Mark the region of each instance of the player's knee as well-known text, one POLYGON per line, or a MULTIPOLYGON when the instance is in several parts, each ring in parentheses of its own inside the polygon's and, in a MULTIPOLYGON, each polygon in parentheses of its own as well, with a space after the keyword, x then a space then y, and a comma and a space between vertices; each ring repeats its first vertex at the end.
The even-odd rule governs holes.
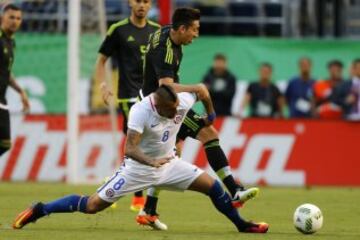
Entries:
POLYGON ((211 176, 204 172, 189 186, 189 190, 191 190, 203 193, 207 195, 209 194, 209 192, 214 184, 215 180, 211 176))
POLYGON ((88 201, 86 207, 86 213, 89 214, 95 214, 100 211, 101 211, 111 205, 111 203, 108 203, 99 198, 96 194, 95 196, 91 196, 88 201))
POLYGON ((226 193, 222 187, 221 183, 219 181, 215 180, 214 181, 211 186, 208 192, 208 195, 211 197, 218 197, 224 195, 224 191, 226 195, 226 193))
POLYGON ((212 140, 217 139, 219 138, 217 130, 212 126, 208 126, 201 129, 197 136, 197 139, 203 143, 203 144, 212 140))
POLYGON ((89 201, 87 205, 86 212, 88 214, 95 214, 100 211, 98 205, 95 203, 89 201))

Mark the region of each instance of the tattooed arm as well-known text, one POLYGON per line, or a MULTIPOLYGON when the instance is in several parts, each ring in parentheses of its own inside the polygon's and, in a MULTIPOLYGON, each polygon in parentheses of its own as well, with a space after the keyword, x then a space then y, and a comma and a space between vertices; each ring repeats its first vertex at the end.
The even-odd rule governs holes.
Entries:
POLYGON ((142 135, 136 131, 131 129, 129 129, 127 133, 127 138, 125 146, 125 155, 136 161, 137 161, 142 164, 154 167, 160 167, 164 164, 168 162, 172 158, 165 158, 155 159, 150 157, 143 153, 139 147, 138 146, 140 142, 141 138, 142 135))

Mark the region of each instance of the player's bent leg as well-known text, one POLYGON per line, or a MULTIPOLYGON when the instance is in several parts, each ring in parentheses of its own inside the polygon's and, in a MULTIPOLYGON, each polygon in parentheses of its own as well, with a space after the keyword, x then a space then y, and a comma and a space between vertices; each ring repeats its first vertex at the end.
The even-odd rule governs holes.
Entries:
POLYGON ((160 189, 153 187, 152 187, 147 190, 147 197, 146 202, 143 209, 147 214, 151 215, 155 215, 158 213, 156 212, 158 200, 160 192, 160 189))
POLYGON ((214 171, 223 182, 226 186, 230 192, 233 197, 239 188, 243 188, 236 183, 232 175, 228 162, 227 158, 220 146, 218 134, 217 130, 212 126, 206 126, 201 129, 198 134, 197 137, 198 140, 201 141, 204 147, 207 158, 210 165, 214 171))
POLYGON ((13 224, 13 229, 19 229, 23 228, 27 224, 36 222, 40 218, 53 213, 63 213, 80 212, 88 214, 93 214, 101 211, 112 204, 103 200, 96 194, 95 194, 90 197, 87 196, 73 195, 66 196, 48 203, 38 202, 26 209, 17 216, 13 224))
POLYGON ((259 188, 254 188, 246 189, 240 184, 236 183, 230 169, 227 158, 219 144, 218 132, 216 130, 213 126, 206 126, 201 129, 197 135, 197 139, 203 143, 209 164, 223 182, 230 192, 232 196, 232 200, 234 207, 240 207, 247 201, 257 196, 259 192, 259 188))
POLYGON ((96 193, 95 193, 88 199, 86 207, 86 212, 83 212, 89 214, 94 214, 107 208, 113 204, 112 202, 108 202, 100 198, 98 194, 96 193))
POLYGON ((214 184, 216 180, 214 179, 206 173, 204 172, 194 180, 189 187, 188 190, 200 192, 205 194, 208 195, 211 188, 214 184))
POLYGON ((237 210, 232 206, 230 196, 222 189, 221 184, 217 181, 211 178, 207 173, 203 173, 190 185, 189 190, 201 192, 208 195, 214 205, 217 209, 219 211, 227 217, 236 227, 240 232, 259 233, 266 233, 269 227, 267 223, 255 223, 246 221, 241 218, 237 210))
POLYGON ((149 187, 150 182, 143 186, 135 187, 140 184, 131 178, 131 174, 125 166, 117 172, 104 184, 97 190, 97 192, 90 197, 88 196, 70 195, 45 204, 40 202, 37 203, 27 209, 18 215, 13 224, 13 228, 19 229, 30 223, 35 221, 44 216, 54 213, 83 212, 83 213, 92 214, 99 212, 108 207, 120 198, 128 193, 140 190, 149 187))
POLYGON ((166 224, 160 221, 159 216, 159 215, 156 211, 157 206, 158 198, 160 191, 159 189, 152 187, 148 189, 146 202, 144 207, 145 208, 140 210, 136 218, 136 221, 139 225, 148 226, 154 229, 155 230, 167 230, 168 228, 166 224))

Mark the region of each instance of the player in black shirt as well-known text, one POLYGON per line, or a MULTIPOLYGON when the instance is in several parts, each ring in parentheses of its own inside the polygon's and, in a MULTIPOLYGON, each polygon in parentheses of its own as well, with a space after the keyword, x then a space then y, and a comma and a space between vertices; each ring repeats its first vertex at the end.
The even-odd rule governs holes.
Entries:
MULTIPOLYGON (((172 25, 165 27, 151 35, 145 60, 144 75, 144 82, 142 90, 142 96, 146 96, 155 91, 161 84, 168 84, 177 92, 195 92, 202 94, 201 88, 206 86, 202 84, 192 85, 183 85, 179 84, 179 68, 183 56, 182 51, 182 45, 187 45, 191 43, 194 38, 198 37, 200 24, 200 13, 198 10, 189 8, 179 8, 175 12, 172 18, 172 25)), ((215 113, 212 109, 207 109, 208 116, 204 118, 196 114, 191 109, 185 118, 177 137, 182 140, 188 137, 201 141, 205 149, 209 164, 226 186, 232 195, 232 202, 235 207, 239 207, 246 201, 258 195, 259 189, 255 188, 247 189, 235 182, 233 177, 225 155, 219 144, 219 137, 215 128, 211 124, 215 118, 215 113)), ((151 223, 151 217, 156 215, 156 208, 158 191, 153 190, 147 198, 144 210, 147 215, 139 214, 137 218, 138 223, 152 226, 151 223)))
POLYGON ((146 96, 155 91, 159 86, 159 79, 168 78, 172 78, 174 83, 179 83, 179 77, 178 73, 183 54, 181 45, 176 45, 170 37, 171 26, 169 25, 157 31, 151 36, 148 48, 148 52, 146 55, 144 69, 144 81, 141 93, 146 96))
POLYGON ((282 111, 285 105, 285 100, 278 87, 271 82, 272 70, 272 65, 268 63, 262 63, 259 69, 259 81, 251 83, 248 88, 241 107, 241 111, 246 108, 247 105, 250 105, 250 117, 255 117, 264 118, 275 117, 273 118, 283 117, 282 111))
POLYGON ((14 57, 15 45, 14 35, 19 28, 21 24, 22 20, 22 14, 21 9, 16 6, 17 5, 9 4, 3 8, 0 29, 0 156, 10 149, 11 145, 10 132, 10 117, 7 102, 5 97, 6 93, 7 87, 10 86, 16 91, 20 94, 23 105, 23 111, 26 112, 29 110, 29 101, 26 93, 17 83, 12 73, 12 66, 14 61, 14 57))
MULTIPOLYGON (((161 26, 147 19, 147 14, 151 7, 152 0, 130 0, 129 2, 131 9, 131 16, 110 26, 107 35, 100 48, 96 66, 96 79, 101 81, 101 87, 103 99, 107 104, 113 94, 106 84, 105 77, 105 64, 108 58, 113 56, 116 60, 118 65, 119 73, 117 101, 119 110, 123 113, 124 120, 123 125, 123 131, 125 135, 127 131, 127 121, 129 110, 138 100, 139 91, 143 82, 143 61, 150 34, 160 28, 161 26)), ((144 206, 144 199, 141 192, 136 192, 130 208, 134 211, 138 211, 144 206)))
POLYGON ((219 53, 214 56, 213 66, 211 67, 203 78, 203 82, 208 88, 214 104, 215 111, 218 116, 231 116, 232 114, 231 110, 232 106, 232 102, 236 91, 236 78, 232 72, 228 69, 227 64, 227 59, 225 55, 219 53))

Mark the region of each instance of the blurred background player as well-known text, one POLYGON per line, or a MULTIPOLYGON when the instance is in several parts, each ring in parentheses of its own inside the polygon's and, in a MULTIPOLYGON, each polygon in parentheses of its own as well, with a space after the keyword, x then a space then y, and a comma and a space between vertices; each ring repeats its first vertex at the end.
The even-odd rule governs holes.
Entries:
POLYGON ((339 105, 342 109, 344 113, 344 117, 351 120, 360 120, 360 59, 355 59, 352 63, 350 71, 351 75, 350 80, 342 82, 342 83, 335 87, 333 95, 333 99, 335 103, 339 105))
POLYGON ((232 101, 235 94, 236 88, 236 78, 229 70, 227 66, 227 60, 224 54, 218 53, 214 57, 213 65, 203 79, 203 83, 206 85, 209 90, 214 105, 215 111, 218 116, 231 116, 231 111, 232 101))
POLYGON ((270 63, 262 63, 259 69, 259 81, 250 84, 248 88, 244 99, 241 108, 241 113, 250 103, 250 117, 283 117, 283 110, 285 106, 285 101, 283 96, 277 86, 271 82, 272 76, 272 67, 270 63))
POLYGON ((331 60, 327 66, 329 75, 327 80, 319 80, 314 83, 313 88, 314 98, 316 110, 316 116, 323 119, 340 119, 342 116, 342 111, 341 107, 333 102, 333 90, 343 82, 343 65, 341 61, 337 60, 331 60))
POLYGON ((20 8, 12 4, 8 4, 3 7, 2 11, 0 27, 0 156, 10 149, 11 145, 10 124, 9 108, 5 97, 7 88, 9 85, 20 95, 23 106, 23 112, 28 112, 30 108, 29 101, 26 93, 18 84, 15 80, 14 76, 12 73, 12 68, 14 60, 15 46, 14 34, 17 32, 22 22, 22 12, 20 8))
MULTIPOLYGON (((119 77, 118 81, 117 102, 119 111, 123 113, 123 133, 127 134, 127 123, 129 110, 138 100, 137 96, 142 85, 143 79, 142 73, 143 69, 143 62, 149 35, 161 27, 159 25, 147 19, 147 15, 151 7, 152 0, 129 0, 129 4, 131 9, 131 13, 130 17, 116 23, 111 26, 108 31, 105 39, 100 48, 96 66, 96 79, 101 81, 101 89, 103 99, 107 105, 112 99, 113 93, 106 82, 105 66, 106 62, 109 57, 114 57, 118 65, 119 77)), ((136 192, 132 200, 130 209, 134 211, 139 211, 144 205, 144 198, 141 192, 136 192)))
MULTIPOLYGON (((193 39, 198 37, 200 25, 200 13, 197 9, 189 8, 177 8, 172 17, 172 25, 164 27, 159 30, 151 36, 145 62, 144 73, 144 83, 140 93, 144 96, 147 96, 164 84, 171 86, 177 92, 196 92, 201 85, 185 85, 179 84, 179 77, 178 73, 182 58, 182 46, 192 43, 193 39)), ((208 161, 213 170, 223 182, 232 195, 232 202, 235 206, 239 207, 246 201, 256 196, 260 192, 258 188, 245 189, 242 185, 236 183, 233 177, 225 154, 220 146, 218 133, 214 127, 208 123, 213 123, 216 116, 215 112, 207 112, 208 114, 206 118, 201 117, 192 110, 190 110, 185 118, 178 134, 179 140, 184 140, 188 137, 199 140, 203 144, 208 161)), ((150 190, 146 200, 145 209, 138 214, 137 222, 140 224, 153 226, 154 219, 157 219, 156 207, 158 198, 158 192, 150 190)))
POLYGON ((205 87, 201 88, 195 93, 183 93, 177 94, 168 86, 162 85, 154 93, 145 98, 131 109, 128 124, 129 128, 125 150, 126 154, 125 163, 113 176, 110 180, 98 189, 96 193, 91 196, 70 195, 45 204, 39 202, 22 212, 14 221, 13 228, 20 229, 29 223, 34 222, 40 218, 55 213, 81 212, 88 214, 94 214, 103 210, 122 197, 131 192, 144 189, 153 186, 162 187, 175 190, 191 190, 208 195, 214 206, 232 222, 239 232, 254 233, 267 233, 269 225, 265 223, 257 223, 249 222, 241 218, 236 208, 232 207, 230 196, 222 189, 221 184, 201 169, 180 159, 176 156, 175 147, 177 134, 186 115, 198 98, 208 110, 214 111, 210 97, 205 87))
POLYGON ((298 64, 299 64, 300 75, 296 76, 289 80, 289 83, 286 90, 285 95, 289 108, 289 112, 290 118, 311 118, 313 109, 312 102, 312 87, 314 83, 314 80, 311 75, 312 63, 310 59, 306 57, 304 57, 299 60, 298 64))

